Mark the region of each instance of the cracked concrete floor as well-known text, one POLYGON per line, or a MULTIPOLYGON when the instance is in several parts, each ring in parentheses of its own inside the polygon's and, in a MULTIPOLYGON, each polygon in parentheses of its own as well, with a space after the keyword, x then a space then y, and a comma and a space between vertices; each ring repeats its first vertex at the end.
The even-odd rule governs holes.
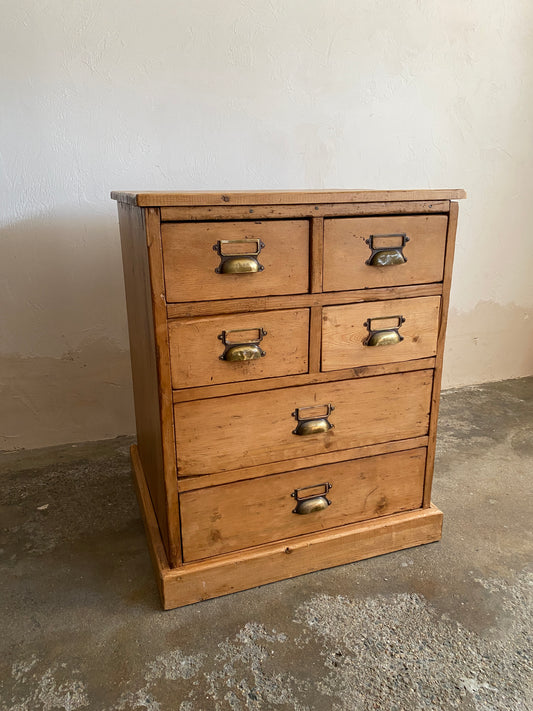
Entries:
POLYGON ((446 514, 443 541, 166 612, 161 611, 130 477, 128 438, 3 455, 0 462, 2 480, 0 549, 2 630, 0 646, 0 711, 54 711, 58 709, 185 711, 284 709, 327 711, 409 711, 444 709, 530 711, 533 707, 531 683, 531 474, 533 470, 533 377, 452 391, 443 394, 433 499, 446 514))

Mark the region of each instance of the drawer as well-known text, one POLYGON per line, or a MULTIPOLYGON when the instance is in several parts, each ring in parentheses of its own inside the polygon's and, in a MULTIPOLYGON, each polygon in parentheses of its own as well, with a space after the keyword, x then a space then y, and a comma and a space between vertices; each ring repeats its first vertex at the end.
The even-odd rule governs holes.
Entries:
POLYGON ((242 381, 304 373, 308 371, 309 309, 292 309, 287 310, 247 313, 204 318, 184 319, 169 322, 169 339, 171 359, 172 387, 176 389, 181 388, 242 381))
POLYGON ((323 291, 335 291, 438 282, 442 281, 448 218, 444 215, 420 215, 416 216, 398 216, 325 219, 324 224, 324 264, 323 291))
POLYGON ((427 434, 433 370, 414 372, 295 387, 180 403, 175 404, 176 441, 179 476, 191 476, 229 470, 394 440, 400 440, 427 434), (326 419, 328 405, 334 408, 326 419), (328 421, 333 427, 328 430, 328 421))
POLYGON ((167 302, 199 301, 303 293, 309 292, 309 222, 305 220, 273 220, 260 222, 251 221, 229 222, 166 223, 161 226, 165 286, 167 302))
POLYGON ((210 556, 399 512, 419 508, 422 502, 426 448, 411 450, 327 465, 194 491, 181 494, 181 523, 184 561, 188 562, 210 556), (308 513, 295 514, 295 508, 308 513))
POLYGON ((392 363, 434 356, 436 352, 440 304, 440 297, 434 296, 361 303, 338 306, 325 307, 322 312, 322 371, 328 371, 365 365, 372 365, 392 363))

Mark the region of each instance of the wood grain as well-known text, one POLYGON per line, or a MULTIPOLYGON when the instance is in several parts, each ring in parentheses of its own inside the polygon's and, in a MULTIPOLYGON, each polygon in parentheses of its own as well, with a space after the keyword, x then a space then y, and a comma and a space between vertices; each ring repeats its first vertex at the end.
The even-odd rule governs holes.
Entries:
MULTIPOLYGON (((435 362, 435 357, 409 361, 370 366, 361 366, 342 370, 326 372, 315 372, 299 375, 289 376, 237 383, 232 383, 194 388, 189 388, 173 391, 173 403, 184 402, 200 399, 206 399, 249 392, 255 392, 297 386, 337 381, 350 380, 354 378, 360 378, 434 368, 435 362)), ((313 362, 319 370, 319 353, 317 348, 317 353, 313 358, 313 362)))
POLYGON ((204 561, 186 564, 180 568, 162 571, 163 585, 163 607, 167 609, 231 593, 303 574, 344 564, 440 540, 442 531, 442 514, 435 506, 431 508, 396 514, 382 518, 340 527, 242 551, 214 557, 204 561))
POLYGON ((195 221, 218 220, 253 219, 270 219, 281 218, 288 219, 303 218, 390 214, 447 213, 450 205, 449 200, 386 202, 349 203, 320 203, 297 205, 280 205, 270 206, 266 205, 194 206, 161 207, 161 221, 195 221))
POLYGON ((144 468, 146 480, 166 550, 170 551, 169 536, 169 524, 162 445, 158 373, 149 258, 146 239, 145 215, 142 210, 119 203, 119 218, 126 299, 131 362, 134 391, 134 400, 139 456, 144 468))
POLYGON ((300 470, 227 485, 183 493, 181 497, 183 556, 186 562, 343 525, 419 508, 422 501, 426 449, 420 448, 408 451, 300 470), (332 502, 326 509, 305 515, 294 514, 296 502, 291 494, 304 487, 315 487, 301 492, 302 496, 323 494, 332 502), (321 485, 325 483, 332 484, 329 491, 321 485))
POLYGON ((158 207, 180 205, 190 206, 199 205, 258 205, 263 204, 270 205, 301 204, 319 202, 373 202, 394 201, 453 200, 466 198, 466 191, 459 189, 448 189, 444 190, 313 190, 291 191, 280 190, 268 191, 190 191, 184 192, 162 191, 145 191, 141 192, 121 191, 112 191, 111 199, 143 207, 158 207))
POLYGON ((437 343, 437 354, 434 377, 429 433, 429 439, 424 490, 424 507, 429 507, 431 503, 431 491, 434 467, 441 384, 445 339, 449 304, 453 263, 458 215, 458 203, 451 203, 447 234, 447 242, 444 273, 443 291, 437 343))
POLYGON ((447 218, 444 214, 443 215, 369 217, 328 219, 324 221, 324 266, 323 287, 325 291, 341 291, 351 289, 369 288, 437 282, 442 281, 446 238, 447 218), (383 267, 367 265, 366 261, 372 255, 366 240, 373 236, 404 233, 410 238, 403 251, 407 260, 405 264, 383 267))
POLYGON ((310 276, 310 292, 315 293, 322 293, 322 288, 323 251, 324 222, 323 218, 315 218, 311 219, 311 253, 310 276))
POLYGON ((309 372, 312 374, 320 372, 322 333, 321 325, 322 317, 322 308, 315 306, 310 309, 309 350, 309 372))
MULTIPOLYGON (((349 460, 375 456, 427 446, 428 442, 428 435, 402 440, 396 440, 378 444, 346 449, 292 459, 289 464, 292 471, 339 462, 345 462, 349 460)), ((178 491, 183 492, 245 480, 249 480, 287 471, 287 461, 281 461, 206 475, 186 477, 178 479, 178 491)))
POLYGON ((151 293, 159 392, 159 413, 161 425, 164 482, 166 498, 168 525, 168 556, 171 567, 181 563, 181 552, 179 508, 177 485, 177 469, 175 457, 174 425, 172 399, 170 358, 164 289, 164 276, 159 209, 150 208, 145 211, 146 227, 146 240, 150 269, 151 293))
POLYGON ((135 490, 144 525, 150 555, 159 591, 162 599, 164 595, 163 584, 163 574, 171 569, 161 537, 161 531, 154 510, 151 496, 150 496, 137 445, 132 445, 130 451, 132 466, 132 471, 135 490))
MULTIPOLYGON (((187 476, 204 474, 288 459, 358 446, 419 436, 427 434, 432 380, 432 371, 420 371, 364 379, 289 388, 264 392, 259 396, 255 393, 175 404, 178 475, 187 476), (308 436, 298 436, 292 433, 297 423, 291 414, 295 409, 316 406, 322 410, 329 402, 336 407, 329 420, 335 427, 324 433, 308 436)), ((312 411, 308 411, 307 416, 320 417, 312 411)))
MULTIPOLYGON (((259 221, 206 223, 163 223, 162 232, 165 272, 166 298, 168 302, 186 302, 286 294, 306 293, 309 289, 309 222, 305 220, 275 220, 263 222, 259 221), (260 240, 265 244, 257 260, 265 269, 257 273, 231 274, 221 274, 214 272, 222 260, 212 247, 220 240, 239 240, 243 239, 260 240)), ((256 244, 252 243, 251 249, 256 250, 256 244)))
POLYGON ((271 311, 177 320, 168 323, 172 370, 172 388, 184 388, 277 377, 306 373, 308 369, 309 309, 271 311), (218 336, 224 331, 233 331, 238 329, 242 331, 230 334, 227 338, 241 342, 256 338, 260 329, 267 331, 260 345, 266 355, 256 360, 241 362, 230 362, 219 359, 225 348, 218 336))
POLYGON ((255 547, 245 551, 218 556, 198 563, 184 564, 177 568, 170 568, 160 536, 160 532, 135 445, 131 449, 135 486, 143 518, 151 558, 164 609, 169 609, 305 573, 439 540, 442 529, 442 513, 435 507, 391 515, 377 520, 353 524, 276 543, 255 547), (292 562, 290 554, 295 554, 292 562))
POLYGON ((328 307, 323 308, 322 325, 322 370, 329 371, 352 367, 358 365, 375 365, 431 357, 436 354, 438 324, 440 308, 440 296, 401 299, 328 307), (406 320, 399 327, 398 332, 404 339, 394 345, 368 347, 365 343, 369 336, 369 330, 364 324, 369 322, 373 330, 397 325, 401 322, 393 317, 381 322, 374 319, 401 316, 406 320))
POLYGON ((303 308, 348 303, 357 303, 384 299, 411 298, 419 296, 440 295, 442 291, 442 283, 427 284, 369 289, 361 289, 343 292, 337 292, 252 298, 242 298, 227 300, 220 300, 181 304, 175 303, 167 305, 168 318, 174 318, 254 311, 264 311, 276 308, 303 308))

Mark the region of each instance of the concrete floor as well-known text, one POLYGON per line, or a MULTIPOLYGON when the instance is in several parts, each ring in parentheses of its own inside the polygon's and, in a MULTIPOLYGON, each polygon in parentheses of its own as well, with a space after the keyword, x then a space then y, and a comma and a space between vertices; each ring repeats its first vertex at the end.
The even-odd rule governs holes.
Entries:
POLYGON ((531 684, 531 549, 531 474, 533 470, 533 377, 448 392, 443 396, 433 500, 446 513, 443 541, 163 613, 161 609, 130 477, 128 438, 11 454, 0 457, 2 483, 0 548, 2 631, 0 645, 0 711, 111 710, 189 711, 275 709, 330 711, 410 711, 444 709, 530 711, 533 707, 531 684))

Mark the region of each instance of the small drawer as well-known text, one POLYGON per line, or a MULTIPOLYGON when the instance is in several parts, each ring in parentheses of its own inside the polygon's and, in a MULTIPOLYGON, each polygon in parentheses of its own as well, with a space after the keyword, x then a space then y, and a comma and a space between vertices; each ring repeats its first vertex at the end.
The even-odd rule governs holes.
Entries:
POLYGON ((392 363, 435 356, 436 352, 440 304, 440 297, 434 296, 361 303, 338 306, 324 307, 322 314, 322 370, 327 371, 360 366, 392 363))
POLYGON ((166 223, 161 226, 166 295, 167 302, 201 301, 302 293, 307 293, 309 289, 309 223, 305 220, 273 220, 260 222, 250 221, 232 222, 166 223))
POLYGON ((176 437, 178 476, 193 476, 236 469, 394 440, 406 439, 427 434, 428 429, 433 370, 424 370, 399 374, 287 388, 179 403, 175 404, 176 437))
POLYGON ((325 219, 324 224, 324 262, 323 291, 336 291, 442 282, 448 217, 444 215, 406 216, 346 218, 325 219))
POLYGON ((181 523, 184 561, 188 562, 215 555, 391 514, 419 508, 422 502, 426 448, 410 450, 316 467, 193 491, 180 494, 181 523))
POLYGON ((172 379, 172 385, 175 389, 306 373, 308 369, 309 309, 286 310, 228 315, 204 318, 184 319, 169 322, 169 337, 172 379))

